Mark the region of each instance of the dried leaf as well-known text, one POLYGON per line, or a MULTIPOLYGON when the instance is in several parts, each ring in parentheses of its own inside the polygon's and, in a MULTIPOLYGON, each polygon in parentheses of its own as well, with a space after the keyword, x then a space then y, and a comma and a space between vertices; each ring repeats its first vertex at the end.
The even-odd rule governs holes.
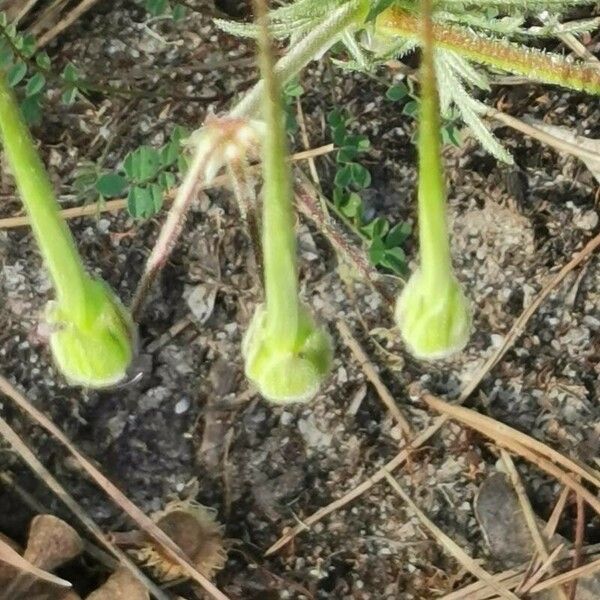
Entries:
POLYGON ((45 570, 52 571, 79 555, 83 550, 83 544, 79 535, 70 525, 58 518, 51 515, 38 515, 31 521, 28 543, 23 557, 36 566, 45 570))
POLYGON ((113 573, 101 587, 87 596, 86 600, 149 600, 150 596, 146 589, 131 573, 128 569, 120 569, 113 573))

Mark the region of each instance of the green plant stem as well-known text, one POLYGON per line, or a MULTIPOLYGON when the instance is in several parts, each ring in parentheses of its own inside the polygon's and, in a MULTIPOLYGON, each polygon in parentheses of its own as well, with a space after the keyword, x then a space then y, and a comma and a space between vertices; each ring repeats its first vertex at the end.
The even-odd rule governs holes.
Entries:
POLYGON ((86 274, 70 231, 60 215, 60 208, 56 200, 53 188, 29 131, 22 118, 18 104, 4 73, 0 71, 0 129, 5 152, 22 199, 31 221, 32 228, 53 281, 59 301, 68 301, 73 310, 81 312, 74 317, 82 316, 85 309, 85 286, 86 274))
POLYGON ((431 0, 422 0, 421 5, 426 16, 420 23, 423 41, 420 78, 421 84, 421 99, 418 146, 419 152, 419 170, 418 213, 421 260, 421 271, 427 288, 433 293, 439 288, 440 282, 449 277, 451 270, 451 261, 446 218, 446 197, 443 171, 439 103, 434 62, 434 45, 433 28, 430 16, 431 12, 431 0))
POLYGON ((269 333, 283 348, 292 348, 297 336, 299 306, 298 293, 297 254, 293 205, 293 195, 290 169, 285 158, 289 155, 284 123, 284 113, 281 103, 279 76, 274 71, 271 42, 268 30, 265 0, 255 0, 254 4, 258 25, 259 64, 263 86, 263 115, 267 132, 262 146, 264 183, 263 188, 263 238, 265 291, 269 333))
MULTIPOLYGON (((570 61, 558 55, 545 53, 539 50, 523 47, 518 44, 478 35, 461 26, 433 22, 432 35, 437 47, 453 51, 470 60, 509 72, 525 76, 533 80, 554 84, 594 94, 600 94, 600 72, 595 65, 570 61)), ((377 27, 383 31, 397 34, 403 38, 417 39, 421 28, 420 17, 399 8, 389 8, 377 18, 377 27)))
MULTIPOLYGON (((364 0, 350 0, 332 12, 330 16, 318 25, 299 42, 288 50, 287 54, 280 59, 274 67, 275 72, 282 86, 295 76, 310 62, 320 56, 337 42, 348 27, 361 25, 367 13, 369 3, 364 0)), ((263 92, 263 81, 259 81, 230 112, 232 117, 252 117, 259 111, 263 92)))

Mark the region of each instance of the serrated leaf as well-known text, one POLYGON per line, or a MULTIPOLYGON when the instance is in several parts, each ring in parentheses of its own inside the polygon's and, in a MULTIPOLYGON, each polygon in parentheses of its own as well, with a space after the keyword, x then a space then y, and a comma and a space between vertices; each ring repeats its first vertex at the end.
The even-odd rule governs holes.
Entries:
POLYGON ((27 73, 27 67, 25 63, 21 61, 19 61, 12 66, 9 70, 7 75, 7 79, 9 86, 13 88, 21 82, 27 73))
POLYGON ((124 192, 128 184, 127 180, 122 176, 116 173, 106 173, 99 177, 95 183, 96 190, 104 197, 111 198, 121 196, 124 192))
POLYGON ((27 83, 25 90, 26 96, 29 97, 34 96, 41 92, 45 85, 46 81, 44 76, 40 73, 35 73, 27 83))
POLYGON ((365 22, 369 22, 375 20, 378 15, 393 4, 395 0, 377 0, 373 2, 365 20, 365 22))

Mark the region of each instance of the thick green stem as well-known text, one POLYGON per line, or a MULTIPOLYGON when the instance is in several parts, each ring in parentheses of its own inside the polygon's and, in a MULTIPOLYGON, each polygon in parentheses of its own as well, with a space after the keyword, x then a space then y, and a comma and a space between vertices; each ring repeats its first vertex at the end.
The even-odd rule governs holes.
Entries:
MULTIPOLYGON (((437 47, 446 50, 451 50, 470 60, 509 72, 525 76, 533 80, 557 85, 600 95, 600 72, 595 65, 581 62, 570 61, 558 55, 545 53, 536 49, 524 48, 518 44, 479 35, 461 26, 433 22, 432 35, 437 47)), ((399 8, 389 8, 377 18, 377 26, 380 31, 398 35, 403 38, 416 39, 421 28, 420 17, 399 8)))
MULTIPOLYGON (((302 70, 306 65, 320 56, 335 44, 346 30, 353 25, 357 26, 361 25, 368 11, 369 3, 365 0, 350 0, 332 12, 330 16, 318 25, 280 59, 273 67, 281 85, 285 84, 302 70)), ((263 80, 260 80, 229 113, 234 117, 253 117, 259 110, 263 92, 263 80)))
POLYGON ((283 113, 279 77, 274 71, 271 45, 264 2, 255 1, 259 27, 259 63, 263 87, 263 116, 267 132, 262 146, 264 183, 263 190, 263 241, 265 289, 267 312, 267 326, 272 337, 283 348, 292 349, 297 337, 299 306, 297 277, 297 256, 293 204, 293 195, 290 169, 286 159, 288 152, 283 113))
MULTIPOLYGON (((422 19, 421 28, 424 42, 423 46, 421 66, 421 99, 418 146, 419 150, 419 170, 418 213, 421 260, 421 269, 426 288, 434 293, 439 288, 440 282, 449 277, 451 273, 451 262, 446 219, 446 199, 441 150, 439 103, 434 62, 434 49, 433 28, 430 18, 422 19)), ((422 1, 423 9, 427 10, 427 2, 422 1)))
POLYGON ((86 275, 70 231, 60 215, 60 209, 55 197, 53 188, 29 131, 23 120, 15 97, 7 82, 5 74, 0 71, 0 131, 5 152, 23 202, 31 220, 32 228, 53 281, 59 301, 68 303, 76 313, 74 318, 82 317, 85 311, 85 281, 86 275))

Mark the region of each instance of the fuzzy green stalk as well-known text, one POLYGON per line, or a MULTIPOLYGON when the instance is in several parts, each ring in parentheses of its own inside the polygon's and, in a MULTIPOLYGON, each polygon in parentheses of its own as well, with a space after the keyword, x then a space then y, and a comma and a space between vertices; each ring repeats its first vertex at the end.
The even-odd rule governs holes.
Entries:
POLYGON ((419 358, 428 359, 442 358, 461 349, 467 341, 470 328, 470 316, 466 300, 452 270, 448 229, 446 219, 446 194, 443 169, 439 101, 434 62, 434 42, 431 18, 431 0, 422 0, 424 17, 421 21, 423 42, 420 76, 421 88, 421 99, 418 142, 419 158, 418 215, 420 258, 420 268, 410 278, 398 300, 396 308, 396 318, 403 337, 410 351, 419 358))
POLYGON ((33 231, 56 292, 56 301, 49 304, 46 316, 53 326, 50 342, 57 366, 70 381, 91 387, 99 387, 113 384, 122 379, 133 356, 134 329, 129 316, 117 298, 103 281, 90 277, 85 270, 70 231, 61 216, 52 186, 29 131, 22 118, 18 105, 4 73, 0 70, 0 132, 4 149, 24 205, 29 216, 33 231))
MULTIPOLYGON (((284 85, 301 71, 308 64, 322 55, 339 41, 345 31, 362 26, 367 15, 370 4, 369 0, 348 0, 337 8, 294 46, 274 65, 274 70, 279 80, 280 85, 284 85)), ((263 95, 264 80, 260 80, 242 99, 230 112, 231 117, 253 117, 258 113, 263 95)))
MULTIPOLYGON (((504 40, 495 39, 477 34, 464 27, 433 22, 432 27, 432 35, 437 48, 453 51, 470 60, 504 71, 525 76, 533 80, 561 86, 596 95, 600 94, 600 72, 594 64, 587 64, 583 62, 571 61, 559 55, 547 53, 504 40)), ((386 10, 379 15, 376 22, 377 32, 389 35, 397 35, 404 39, 418 39, 422 28, 421 17, 398 7, 393 7, 386 10)))
POLYGON ((315 323, 307 308, 301 304, 298 295, 297 255, 291 172, 287 160, 288 152, 279 79, 273 67, 270 37, 268 33, 265 1, 255 0, 255 6, 259 29, 259 63, 263 86, 262 108, 266 131, 262 146, 263 184, 263 208, 262 235, 266 305, 258 307, 243 342, 246 375, 255 383, 264 397, 274 402, 307 401, 315 395, 330 368, 332 351, 330 339, 326 331, 315 323))

